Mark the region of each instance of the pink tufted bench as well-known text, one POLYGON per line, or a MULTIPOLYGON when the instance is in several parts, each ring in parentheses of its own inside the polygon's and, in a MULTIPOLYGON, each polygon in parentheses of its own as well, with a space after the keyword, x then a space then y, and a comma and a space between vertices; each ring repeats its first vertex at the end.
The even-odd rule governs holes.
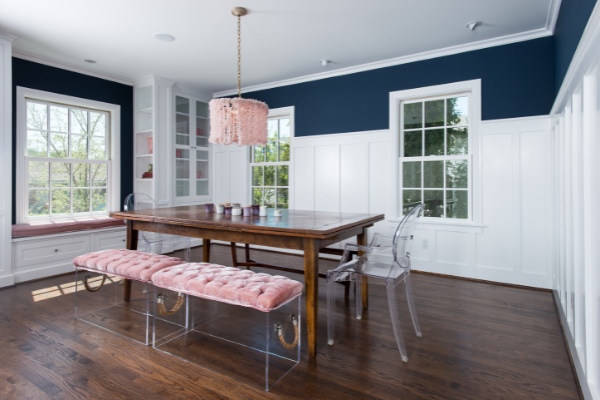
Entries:
POLYGON ((105 250, 103 251, 86 254, 78 257, 73 260, 74 267, 77 269, 82 269, 103 274, 111 274, 126 279, 130 279, 148 283, 152 281, 153 274, 163 269, 177 265, 184 262, 179 258, 153 254, 130 250, 105 250))
POLYGON ((303 284, 282 276, 277 276, 213 264, 205 263, 191 263, 178 265, 160 270, 152 276, 152 281, 155 286, 202 298, 253 308, 266 312, 276 309, 301 295, 303 290, 303 284))
MULTIPOLYGON (((259 387, 267 391, 300 362, 300 323, 302 283, 282 276, 277 276, 208 263, 186 263, 162 269, 152 276, 156 296, 154 322, 162 316, 178 312, 175 307, 170 311, 165 311, 163 294, 157 291, 162 288, 185 295, 185 329, 162 339, 153 339, 153 348, 259 387), (247 307, 242 309, 236 306, 247 307)), ((178 304, 184 304, 182 299, 178 304)))
MULTIPOLYGON (((74 259, 73 264, 76 271, 75 296, 75 317, 79 319, 147 345, 151 343, 150 337, 152 328, 151 319, 152 314, 150 305, 152 297, 150 287, 154 273, 181 264, 182 260, 178 258, 129 250, 105 250, 80 256, 74 259), (131 284, 137 285, 135 298, 127 301, 121 301, 123 289, 120 285, 108 285, 113 288, 104 288, 105 283, 115 283, 113 278, 107 279, 107 275, 129 280, 131 284), (92 274, 85 274, 82 280, 79 275, 81 270, 92 272, 102 276, 92 278, 92 274), (95 286, 90 284, 92 279, 97 281, 95 286), (86 291, 77 286, 83 283, 86 291)), ((172 330, 179 329, 181 325, 172 324, 172 330)))

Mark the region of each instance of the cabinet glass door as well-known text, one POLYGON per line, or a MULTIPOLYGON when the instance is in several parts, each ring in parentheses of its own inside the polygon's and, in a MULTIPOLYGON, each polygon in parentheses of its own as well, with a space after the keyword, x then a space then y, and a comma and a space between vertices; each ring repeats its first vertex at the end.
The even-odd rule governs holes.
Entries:
POLYGON ((200 101, 196 101, 196 161, 195 165, 196 173, 196 179, 195 196, 209 196, 209 145, 208 141, 209 133, 209 119, 208 104, 200 101))
POLYGON ((190 128, 191 123, 190 112, 190 99, 176 95, 175 100, 175 190, 175 197, 185 197, 190 196, 191 174, 190 156, 192 155, 190 151, 190 128))

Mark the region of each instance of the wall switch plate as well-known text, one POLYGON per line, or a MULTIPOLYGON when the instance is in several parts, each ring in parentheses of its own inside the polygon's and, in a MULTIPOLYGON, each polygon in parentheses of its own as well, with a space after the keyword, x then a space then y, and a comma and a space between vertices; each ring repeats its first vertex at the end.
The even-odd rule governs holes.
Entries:
POLYGON ((422 249, 428 249, 429 247, 429 243, 428 239, 422 239, 422 249))

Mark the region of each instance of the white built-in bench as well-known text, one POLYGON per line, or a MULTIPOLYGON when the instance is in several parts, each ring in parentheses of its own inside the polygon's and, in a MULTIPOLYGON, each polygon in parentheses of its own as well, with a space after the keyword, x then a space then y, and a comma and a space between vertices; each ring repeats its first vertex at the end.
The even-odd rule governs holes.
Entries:
POLYGON ((118 219, 98 217, 94 218, 68 219, 58 221, 46 222, 34 222, 27 224, 12 225, 12 273, 15 279, 15 283, 37 279, 73 271, 72 260, 76 257, 92 252, 110 249, 124 249, 126 245, 126 229, 123 221, 118 219))

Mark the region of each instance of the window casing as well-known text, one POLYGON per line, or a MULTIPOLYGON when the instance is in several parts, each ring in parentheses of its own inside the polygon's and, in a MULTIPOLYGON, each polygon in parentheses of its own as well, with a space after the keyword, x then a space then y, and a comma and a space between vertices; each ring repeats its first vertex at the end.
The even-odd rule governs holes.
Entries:
POLYGON ((70 218, 107 216, 109 212, 120 209, 120 106, 25 88, 17 87, 17 174, 16 223, 70 218))
POLYGON ((268 142, 266 146, 251 146, 250 151, 251 178, 251 198, 253 204, 266 205, 270 208, 289 209, 290 187, 290 158, 291 140, 293 136, 293 117, 289 115, 280 115, 268 118, 268 142))
POLYGON ((399 215, 404 215, 417 204, 422 202, 425 204, 424 217, 440 219, 472 220, 472 163, 470 139, 471 129, 470 109, 471 93, 454 93, 446 95, 415 99, 406 99, 400 102, 400 168, 399 215))

